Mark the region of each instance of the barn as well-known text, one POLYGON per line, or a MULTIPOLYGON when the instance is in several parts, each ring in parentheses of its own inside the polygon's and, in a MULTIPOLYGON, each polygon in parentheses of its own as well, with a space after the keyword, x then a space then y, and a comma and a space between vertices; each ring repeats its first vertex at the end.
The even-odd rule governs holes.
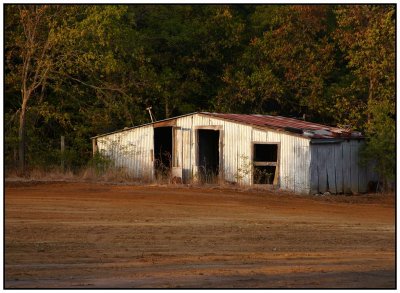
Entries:
POLYGON ((284 189, 300 194, 333 193, 359 193, 366 192, 370 175, 366 168, 359 165, 358 154, 364 139, 361 133, 340 128, 327 126, 287 117, 264 115, 227 114, 203 112, 196 112, 92 137, 93 153, 99 152, 110 158, 117 168, 123 169, 132 177, 151 181, 164 177, 173 178, 184 183, 198 182, 217 183, 225 182, 247 186, 261 186, 284 189))

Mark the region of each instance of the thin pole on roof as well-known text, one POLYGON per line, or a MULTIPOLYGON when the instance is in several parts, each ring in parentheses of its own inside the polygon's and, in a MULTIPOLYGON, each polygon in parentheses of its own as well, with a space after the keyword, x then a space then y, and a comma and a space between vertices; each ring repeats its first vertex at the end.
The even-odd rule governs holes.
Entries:
POLYGON ((154 114, 153 116, 151 109, 153 108, 151 107, 147 107, 146 109, 149 113, 152 123, 156 120, 155 119, 154 114))

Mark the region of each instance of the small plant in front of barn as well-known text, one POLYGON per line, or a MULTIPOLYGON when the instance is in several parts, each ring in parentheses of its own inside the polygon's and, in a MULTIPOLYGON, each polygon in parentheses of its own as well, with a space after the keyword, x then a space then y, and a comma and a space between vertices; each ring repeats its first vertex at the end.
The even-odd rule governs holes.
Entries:
POLYGON ((155 176, 157 181, 161 183, 169 182, 172 178, 171 177, 172 155, 169 152, 164 152, 160 157, 155 159, 155 176))
POLYGON ((94 171, 96 176, 100 176, 110 169, 113 165, 113 163, 111 159, 106 155, 101 152, 96 152, 93 156, 91 160, 89 162, 89 167, 91 167, 94 171))
POLYGON ((240 160, 239 159, 237 171, 234 175, 235 178, 238 183, 240 184, 242 180, 250 175, 252 170, 252 164, 248 156, 247 156, 243 154, 239 156, 240 160))

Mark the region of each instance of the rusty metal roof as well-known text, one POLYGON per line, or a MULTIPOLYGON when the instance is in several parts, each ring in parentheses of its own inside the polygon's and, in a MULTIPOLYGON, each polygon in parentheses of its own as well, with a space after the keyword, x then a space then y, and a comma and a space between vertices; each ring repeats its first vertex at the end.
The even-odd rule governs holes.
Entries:
POLYGON ((140 127, 171 120, 196 114, 200 114, 207 115, 218 118, 265 128, 278 130, 313 139, 352 138, 363 138, 362 133, 348 129, 333 127, 297 119, 278 116, 251 114, 228 114, 204 112, 194 112, 153 122, 127 128, 91 137, 91 139, 111 134, 129 130, 140 127))
POLYGON ((333 127, 307 121, 279 116, 251 114, 226 114, 218 113, 200 112, 204 114, 219 118, 225 119, 242 123, 284 131, 311 138, 359 138, 363 135, 359 132, 348 129, 333 127))

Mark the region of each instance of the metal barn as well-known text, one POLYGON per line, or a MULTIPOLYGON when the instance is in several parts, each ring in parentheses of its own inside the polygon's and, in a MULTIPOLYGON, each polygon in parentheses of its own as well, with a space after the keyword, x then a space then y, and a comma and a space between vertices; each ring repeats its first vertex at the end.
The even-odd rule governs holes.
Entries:
POLYGON ((361 133, 285 117, 263 115, 226 114, 202 112, 197 112, 97 136, 92 138, 94 152, 98 151, 112 159, 116 167, 125 169, 131 177, 149 180, 154 180, 166 174, 171 178, 181 179, 185 183, 196 181, 211 182, 229 182, 241 185, 271 186, 303 194, 311 194, 328 192, 335 193, 359 193, 367 191, 369 173, 368 175, 366 168, 359 167, 358 160, 359 149, 364 140, 361 133))

